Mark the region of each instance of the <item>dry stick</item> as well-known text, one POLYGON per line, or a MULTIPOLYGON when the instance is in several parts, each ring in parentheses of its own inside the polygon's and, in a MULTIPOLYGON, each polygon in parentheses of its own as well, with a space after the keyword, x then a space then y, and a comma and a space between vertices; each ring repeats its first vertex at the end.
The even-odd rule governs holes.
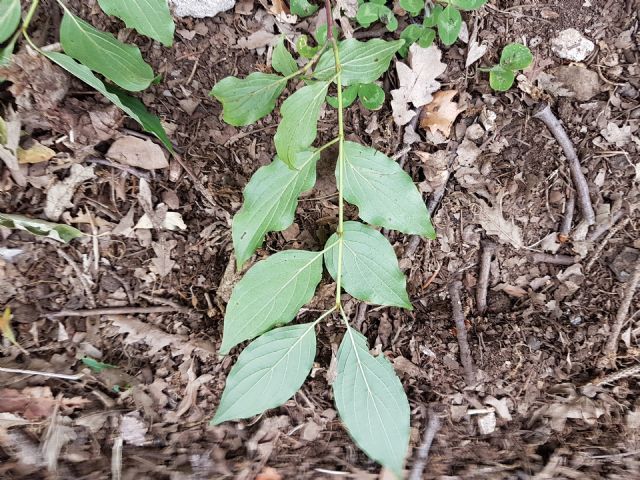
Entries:
POLYGON ((625 215, 625 209, 621 209, 612 214, 610 221, 604 224, 595 227, 591 234, 587 238, 587 240, 592 242, 597 240, 605 233, 610 229, 625 215))
POLYGON ((212 207, 216 208, 220 208, 220 206, 213 198, 209 192, 196 176, 193 171, 178 154, 175 154, 174 157, 180 165, 185 171, 192 181, 194 186, 198 191, 212 207))
POLYGON ((559 230, 559 235, 567 238, 571 230, 575 208, 575 193, 573 189, 570 189, 569 195, 565 206, 565 210, 564 214, 559 230))
POLYGON ((174 306, 155 306, 153 307, 111 307, 80 310, 64 310, 57 312, 51 312, 45 315, 49 318, 68 317, 83 317, 97 315, 116 315, 139 314, 164 313, 182 311, 174 306))
POLYGON ((560 254, 556 255, 544 253, 536 253, 531 256, 531 260, 535 263, 545 263, 564 266, 569 266, 578 263, 578 257, 573 256, 569 255, 562 255, 560 254))
POLYGON ((433 411, 429 411, 429 418, 423 439, 418 451, 416 460, 409 476, 409 480, 421 480, 423 472, 427 464, 429 452, 435 436, 441 427, 441 421, 437 414, 433 411))
POLYGON ((63 374, 32 370, 18 369, 0 367, 0 372, 27 375, 36 375, 48 377, 52 378, 56 378, 68 380, 78 380, 83 376, 80 374, 73 375, 67 374, 63 374))
POLYGON ((614 226, 603 240, 604 241, 599 242, 590 259, 585 268, 585 272, 588 272, 593 266, 599 257, 611 238, 614 236, 629 223, 631 219, 628 217, 621 222, 614 226))
POLYGON ((603 350, 603 357, 601 361, 602 366, 614 367, 617 353, 619 338, 627 317, 630 306, 640 279, 640 259, 636 263, 633 273, 627 284, 623 298, 618 310, 616 316, 612 329, 606 344, 603 350))
POLYGON ((466 328, 460 294, 462 287, 462 283, 458 280, 453 281, 455 282, 450 283, 448 288, 451 299, 453 319, 454 319, 460 351, 460 356, 464 371, 465 380, 468 386, 472 386, 476 383, 475 378, 475 371, 468 341, 466 328))
POLYGON ((85 292, 90 307, 95 307, 96 305, 95 299, 91 290, 91 287, 88 283, 79 267, 73 259, 61 249, 57 249, 58 253, 72 268, 76 274, 85 292))
POLYGON ((487 297, 491 260, 494 253, 497 247, 496 243, 490 240, 485 240, 481 242, 482 250, 480 264, 478 283, 476 290, 476 306, 478 313, 482 315, 486 311, 487 305, 487 297))
POLYGON ((589 225, 595 224, 595 214, 591 203, 588 186, 584 175, 581 169, 581 165, 573 145, 560 121, 553 113, 548 104, 541 104, 537 107, 537 111, 533 116, 543 122, 552 133, 563 150, 569 164, 569 167, 577 194, 579 204, 583 219, 589 225))

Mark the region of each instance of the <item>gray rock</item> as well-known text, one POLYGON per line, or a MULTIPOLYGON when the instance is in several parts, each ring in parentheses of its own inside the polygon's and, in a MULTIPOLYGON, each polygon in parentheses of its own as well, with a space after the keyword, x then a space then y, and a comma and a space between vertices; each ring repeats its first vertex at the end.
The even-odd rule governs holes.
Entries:
POLYGON ((582 61, 594 50, 595 46, 593 42, 586 38, 578 31, 572 28, 569 28, 559 33, 551 42, 551 50, 559 57, 568 60, 578 62, 582 61))
POLYGON ((170 3, 173 7, 175 14, 180 17, 194 17, 198 18, 209 17, 213 17, 219 13, 233 8, 235 4, 235 0, 170 0, 170 3))
POLYGON ((575 99, 579 101, 588 101, 602 91, 602 83, 597 73, 581 65, 568 65, 561 66, 552 71, 553 76, 572 92, 575 99))

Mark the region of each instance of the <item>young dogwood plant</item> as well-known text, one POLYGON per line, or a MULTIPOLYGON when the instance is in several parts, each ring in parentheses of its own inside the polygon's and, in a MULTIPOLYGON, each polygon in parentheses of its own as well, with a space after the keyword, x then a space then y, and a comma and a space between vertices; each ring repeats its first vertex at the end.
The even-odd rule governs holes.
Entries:
POLYGON ((488 69, 481 69, 490 72, 490 87, 497 91, 508 91, 514 83, 517 71, 527 68, 533 62, 533 56, 529 48, 524 45, 517 43, 512 43, 505 46, 501 54, 500 63, 488 69))
POLYGON ((243 341, 254 339, 240 354, 229 375, 213 424, 250 417, 283 404, 295 394, 310 373, 316 352, 316 330, 319 323, 335 314, 344 322, 345 333, 337 354, 337 375, 332 389, 339 414, 351 437, 369 457, 400 475, 409 441, 409 402, 390 362, 382 355, 372 356, 365 337, 352 326, 341 302, 343 291, 357 299, 374 304, 412 309, 404 278, 391 244, 374 226, 432 238, 436 237, 427 209, 410 176, 399 165, 380 151, 345 139, 345 91, 354 85, 370 85, 381 77, 404 42, 375 39, 363 42, 351 38, 338 42, 331 27, 326 39, 314 56, 301 68, 282 42, 275 47, 272 66, 277 73, 253 73, 243 79, 228 76, 216 84, 210 93, 223 104, 223 120, 235 126, 249 125, 271 112, 286 86, 300 87, 281 104, 281 121, 273 138, 277 155, 270 164, 258 169, 245 188, 243 205, 233 219, 232 236, 239 269, 264 242, 266 233, 285 229, 292 224, 300 193, 310 190, 316 181, 316 166, 322 151, 337 145, 335 176, 338 190, 338 219, 336 231, 319 251, 285 250, 254 264, 234 288, 225 315, 221 354, 227 354, 243 341), (323 275, 323 263, 336 285, 334 306, 310 322, 291 325, 301 307, 311 300, 323 275), (315 148, 319 115, 334 84, 338 122, 335 139, 315 148), (362 222, 345 220, 345 201, 357 206, 362 222))

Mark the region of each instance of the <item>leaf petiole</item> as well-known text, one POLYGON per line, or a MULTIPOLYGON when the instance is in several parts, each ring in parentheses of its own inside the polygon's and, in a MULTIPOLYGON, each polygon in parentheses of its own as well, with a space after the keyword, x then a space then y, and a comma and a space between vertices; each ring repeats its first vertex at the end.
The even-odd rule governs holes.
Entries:
POLYGON ((330 147, 336 143, 340 140, 340 137, 337 137, 327 143, 319 147, 315 150, 315 153, 320 153, 326 149, 330 147))

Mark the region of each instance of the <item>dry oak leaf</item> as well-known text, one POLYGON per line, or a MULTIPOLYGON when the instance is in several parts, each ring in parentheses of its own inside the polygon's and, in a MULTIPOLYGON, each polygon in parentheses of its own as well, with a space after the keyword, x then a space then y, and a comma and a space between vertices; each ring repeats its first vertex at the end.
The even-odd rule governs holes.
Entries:
POLYGON ((70 171, 70 175, 62 181, 57 183, 50 187, 47 193, 46 203, 44 211, 47 218, 52 221, 57 221, 66 209, 74 206, 71 201, 75 192, 79 185, 86 181, 95 177, 93 166, 83 166, 79 164, 72 164, 70 171))
POLYGON ((497 196, 491 207, 483 200, 479 198, 476 200, 479 207, 478 211, 476 215, 475 222, 481 225, 488 235, 495 235, 501 243, 510 244, 518 250, 524 246, 521 229, 512 221, 509 221, 504 218, 502 203, 505 193, 501 192, 497 196))
POLYGON ((450 135, 452 126, 458 116, 465 109, 459 107, 458 103, 451 100, 459 93, 455 90, 444 90, 433 93, 433 100, 424 108, 421 116, 420 125, 423 129, 429 129, 432 133, 441 132, 447 139, 450 135))
POLYGON ((400 85, 398 89, 391 91, 392 99, 391 103, 394 121, 399 125, 404 125, 410 122, 416 113, 410 109, 409 104, 417 108, 425 105, 432 101, 432 94, 440 89, 440 83, 435 79, 446 71, 446 64, 441 62, 442 53, 434 44, 426 49, 414 44, 409 48, 408 64, 396 61, 396 68, 400 85))
POLYGON ((56 155, 56 152, 50 148, 43 145, 36 141, 35 144, 26 149, 18 147, 17 152, 17 156, 19 164, 34 164, 48 161, 56 155))
POLYGON ((165 168, 169 166, 168 162, 161 147, 150 140, 146 140, 131 136, 125 136, 116 140, 111 146, 107 152, 106 157, 119 163, 148 170, 153 170, 165 168))

